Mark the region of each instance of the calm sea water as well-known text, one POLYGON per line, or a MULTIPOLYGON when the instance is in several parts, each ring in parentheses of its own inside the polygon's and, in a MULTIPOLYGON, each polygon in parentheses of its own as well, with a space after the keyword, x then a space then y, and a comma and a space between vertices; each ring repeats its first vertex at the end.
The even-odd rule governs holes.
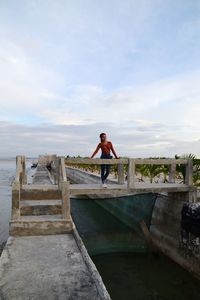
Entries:
POLYGON ((7 240, 8 236, 9 224, 11 209, 11 184, 14 179, 16 166, 15 159, 0 159, 0 244, 5 241, 7 240))

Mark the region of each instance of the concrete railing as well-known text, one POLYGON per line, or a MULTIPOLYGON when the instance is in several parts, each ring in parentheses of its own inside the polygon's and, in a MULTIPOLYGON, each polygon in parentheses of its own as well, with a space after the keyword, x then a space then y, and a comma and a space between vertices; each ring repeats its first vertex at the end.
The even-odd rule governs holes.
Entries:
POLYGON ((193 168, 192 159, 135 159, 131 158, 113 159, 104 159, 96 158, 98 159, 82 158, 68 158, 64 160, 66 165, 79 165, 83 164, 88 165, 99 165, 103 164, 110 165, 118 165, 118 184, 124 184, 125 178, 124 165, 128 165, 127 170, 127 184, 128 188, 134 188, 136 180, 136 165, 169 165, 169 183, 175 183, 176 165, 186 165, 186 171, 185 184, 189 186, 193 185, 193 168))
POLYGON ((17 156, 16 159, 16 171, 15 182, 20 182, 21 186, 23 184, 26 184, 27 180, 26 171, 26 167, 25 156, 17 156))
POLYGON ((125 178, 124 165, 128 165, 129 163, 129 159, 124 158, 122 159, 101 159, 79 158, 68 158, 64 160, 66 165, 70 164, 74 165, 75 164, 84 164, 99 165, 103 165, 101 164, 108 165, 117 165, 117 172, 118 180, 118 184, 124 184, 125 180, 125 178))
POLYGON ((135 171, 137 165, 166 165, 170 166, 169 171, 169 180, 170 184, 175 182, 176 168, 177 165, 185 165, 186 167, 186 176, 185 181, 184 183, 189 186, 194 184, 193 183, 193 166, 192 159, 129 159, 128 174, 128 187, 133 188, 136 181, 135 171))
POLYGON ((65 168, 65 158, 63 157, 59 157, 57 158, 58 160, 58 185, 62 195, 62 213, 63 219, 71 219, 70 204, 70 195, 69 182, 67 179, 65 168))
POLYGON ((19 219, 20 217, 20 199, 21 187, 22 185, 27 183, 26 170, 25 160, 25 156, 17 156, 16 159, 16 174, 15 179, 12 185, 12 219, 19 219))

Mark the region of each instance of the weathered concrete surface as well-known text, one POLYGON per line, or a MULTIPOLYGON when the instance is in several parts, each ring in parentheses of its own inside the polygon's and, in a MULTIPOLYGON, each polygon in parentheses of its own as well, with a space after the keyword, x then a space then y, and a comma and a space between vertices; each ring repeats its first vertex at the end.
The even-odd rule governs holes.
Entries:
POLYGON ((102 194, 107 195, 111 194, 114 197, 126 194, 150 193, 173 192, 186 192, 190 191, 194 192, 195 188, 189 186, 185 184, 169 183, 141 183, 135 182, 133 187, 127 187, 127 184, 117 184, 117 182, 109 180, 108 182, 108 186, 106 189, 100 186, 100 180, 99 176, 85 172, 81 170, 70 168, 66 168, 67 177, 77 184, 70 184, 70 195, 98 194, 102 194))
POLYGON ((152 223, 150 229, 152 235, 153 241, 161 251, 187 270, 200 279, 200 255, 195 253, 190 257, 186 257, 185 253, 180 248, 180 241, 181 219, 181 211, 184 203, 188 201, 186 193, 169 193, 165 195, 158 195, 152 217, 152 223))
POLYGON ((45 165, 38 165, 36 171, 36 172, 33 178, 33 184, 51 184, 51 180, 49 174, 49 173, 45 165))
POLYGON ((75 300, 82 299, 92 300, 105 299, 110 299, 109 295, 105 293, 105 288, 99 276, 97 281, 91 274, 91 269, 89 269, 84 256, 82 254, 77 243, 72 234, 64 235, 20 237, 10 237, 3 251, 0 261, 0 300, 25 300, 29 299, 36 300, 40 299, 44 300, 67 299, 75 300), (103 286, 104 293, 100 294, 103 286))
MULTIPOLYGON (((68 178, 76 183, 76 184, 79 183, 83 184, 84 182, 85 184, 92 183, 96 184, 95 183, 99 184, 101 183, 100 174, 99 176, 95 174, 81 170, 69 167, 66 167, 66 174, 68 178)), ((113 180, 109 180, 108 178, 107 182, 113 184, 113 180)))
MULTIPOLYGON (((21 187, 19 191, 18 204, 19 208, 18 210, 18 214, 12 214, 12 218, 10 222, 9 232, 11 236, 50 235, 71 233, 73 229, 73 225, 71 217, 69 212, 65 214, 65 210, 67 210, 66 202, 63 194, 57 185, 53 185, 51 181, 49 176, 49 172, 45 165, 38 165, 33 179, 33 184, 29 185, 26 184, 21 187)), ((12 207, 12 211, 14 210, 12 207)))
POLYGON ((62 200, 55 200, 50 199, 48 200, 21 200, 20 203, 20 214, 21 216, 32 215, 51 215, 62 214, 62 200))
POLYGON ((188 190, 188 186, 184 185, 170 183, 168 184, 162 184, 156 183, 152 184, 148 183, 135 183, 135 187, 133 188, 127 188, 127 185, 109 184, 106 189, 97 184, 71 184, 70 187, 70 194, 72 195, 76 195, 95 194, 93 193, 102 194, 115 194, 115 196, 120 195, 121 195, 121 192, 125 192, 134 194, 149 193, 173 192, 187 192, 188 190))
POLYGON ((46 200, 53 199, 60 199, 62 198, 61 191, 58 190, 58 186, 52 184, 50 185, 45 184, 43 185, 33 184, 35 185, 23 185, 21 190, 20 193, 21 200, 43 200, 48 199, 46 200))
POLYGON ((109 300, 110 297, 95 266, 92 262, 75 229, 70 215, 63 215, 63 194, 57 185, 53 185, 50 179, 49 174, 45 166, 38 165, 32 185, 23 185, 20 191, 20 203, 19 207, 21 211, 19 218, 10 220, 10 233, 12 237, 9 238, 0 260, 0 300, 52 299, 102 299, 109 300))
POLYGON ((47 235, 62 234, 67 233, 71 233, 73 229, 72 220, 70 219, 68 220, 62 219, 60 215, 41 215, 39 216, 23 216, 19 219, 21 220, 16 220, 10 221, 10 226, 9 231, 10 235, 15 236, 47 235))
POLYGON ((58 186, 57 185, 47 184, 40 185, 36 184, 32 185, 23 185, 20 192, 20 196, 21 200, 35 200, 56 199, 60 199, 62 198, 61 193, 62 192, 58 190, 58 186))

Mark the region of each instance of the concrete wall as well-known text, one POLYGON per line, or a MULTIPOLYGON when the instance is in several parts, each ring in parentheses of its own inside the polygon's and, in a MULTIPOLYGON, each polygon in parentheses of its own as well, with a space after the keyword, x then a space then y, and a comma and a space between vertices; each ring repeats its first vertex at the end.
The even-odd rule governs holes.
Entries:
MULTIPOLYGON (((73 168, 67 167, 66 170, 67 177, 71 180, 76 183, 99 183, 100 185, 100 174, 99 176, 95 174, 91 173, 81 170, 73 168)), ((113 181, 109 180, 108 179, 108 183, 113 183, 113 181)))
POLYGON ((156 236, 164 236, 169 237, 170 240, 173 241, 174 245, 179 246, 180 236, 181 211, 181 210, 184 203, 186 202, 185 197, 185 193, 169 193, 167 194, 159 194, 157 198, 156 204, 153 211, 151 228, 151 232, 156 236))
POLYGON ((190 272, 196 277, 200 280, 200 255, 195 253, 188 255, 188 251, 181 248, 180 240, 181 241, 180 235, 181 225, 181 212, 183 204, 187 202, 188 195, 185 193, 169 193, 165 195, 159 195, 156 202, 152 217, 152 223, 150 229, 155 245, 157 245, 158 249, 168 256, 177 263, 190 272))
POLYGON ((57 156, 55 155, 57 154, 53 154, 49 155, 39 155, 38 160, 38 164, 41 165, 45 165, 49 163, 50 163, 55 160, 57 156))

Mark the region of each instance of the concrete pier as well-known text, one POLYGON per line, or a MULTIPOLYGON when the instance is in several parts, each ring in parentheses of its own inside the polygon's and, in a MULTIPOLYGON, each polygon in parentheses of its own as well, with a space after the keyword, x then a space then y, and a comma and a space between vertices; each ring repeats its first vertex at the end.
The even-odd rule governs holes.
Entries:
MULTIPOLYGON (((196 191, 191 182, 192 175, 190 162, 184 161, 175 161, 186 165, 187 180, 185 184, 178 185, 173 182, 166 184, 146 185, 138 184, 135 180, 135 164, 149 163, 162 164, 174 164, 174 161, 150 160, 113 160, 112 164, 128 164, 127 184, 124 184, 124 173, 118 167, 118 183, 110 182, 109 187, 105 189, 99 186, 99 180, 98 176, 91 176, 91 182, 85 172, 68 168, 66 176, 65 163, 64 157, 56 158, 51 179, 45 164, 53 159, 44 160, 41 156, 32 185, 27 183, 27 178, 25 172, 25 158, 20 155, 17 159, 17 168, 16 177, 12 187, 12 215, 10 223, 10 236, 0 259, 0 300, 23 300, 30 299, 34 300, 43 299, 54 300, 58 299, 85 300, 111 299, 95 266, 91 260, 75 227, 71 217, 70 202, 70 195, 96 195, 101 203, 106 195, 118 196, 122 194, 159 193, 163 191, 175 195, 180 194, 190 201, 196 201, 196 191), (70 177, 79 184, 69 184, 70 177)), ((173 259, 192 272, 200 274, 199 269, 189 269, 191 262, 187 266, 182 262, 178 261, 179 255, 176 248, 170 245, 170 249, 175 250, 175 254, 171 255, 173 259)), ((118 207, 122 212, 122 201, 114 200, 116 205, 112 207, 113 216, 118 207)), ((160 239, 160 233, 157 239, 164 244, 158 248, 170 256, 165 250, 169 243, 160 239)), ((80 159, 78 163, 96 163, 101 164, 102 160, 85 160, 80 159)), ((111 160, 103 160, 104 164, 111 164, 111 160)), ((157 244, 153 230, 153 241, 157 244)), ((159 223, 156 229, 162 228, 159 223)), ((76 162, 70 159, 70 163, 76 162)))
POLYGON ((17 163, 17 171, 15 181, 12 188, 12 215, 10 223, 10 236, 0 258, 0 300, 64 300, 68 299, 73 300, 110 300, 110 297, 96 268, 88 254, 71 218, 68 194, 65 193, 65 168, 60 179, 60 187, 53 185, 50 179, 48 171, 40 158, 41 162, 37 168, 32 184, 27 185, 24 166, 25 160, 18 156, 17 163))
POLYGON ((44 300, 67 299, 92 299, 96 300, 101 299, 109 299, 105 289, 101 281, 94 279, 72 233, 62 235, 33 236, 25 237, 10 237, 3 251, 0 261, 0 300, 22 300, 31 299, 36 300, 40 299, 44 300))

